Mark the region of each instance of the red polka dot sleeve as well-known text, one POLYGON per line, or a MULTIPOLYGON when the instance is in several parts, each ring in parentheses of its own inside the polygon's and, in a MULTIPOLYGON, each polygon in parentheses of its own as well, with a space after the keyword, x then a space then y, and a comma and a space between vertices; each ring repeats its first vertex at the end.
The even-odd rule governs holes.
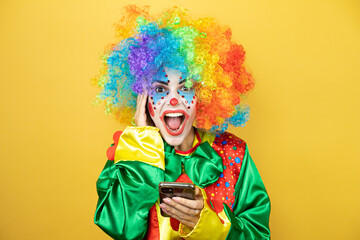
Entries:
POLYGON ((220 213, 224 210, 231 223, 231 228, 226 239, 270 239, 269 223, 270 207, 270 201, 264 185, 257 169, 249 153, 246 143, 241 139, 229 133, 216 136, 212 146, 223 159, 223 172, 220 176, 217 182, 205 188, 206 193, 216 213, 220 213))

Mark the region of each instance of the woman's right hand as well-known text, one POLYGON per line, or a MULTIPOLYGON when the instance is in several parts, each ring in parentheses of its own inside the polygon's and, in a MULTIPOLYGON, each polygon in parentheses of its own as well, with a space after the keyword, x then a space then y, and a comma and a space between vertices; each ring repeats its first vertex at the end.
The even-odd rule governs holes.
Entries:
POLYGON ((137 106, 134 118, 135 118, 135 125, 139 127, 148 126, 149 126, 148 122, 151 120, 146 118, 148 118, 148 117, 146 113, 146 106, 147 98, 148 96, 146 92, 142 94, 137 96, 137 106))

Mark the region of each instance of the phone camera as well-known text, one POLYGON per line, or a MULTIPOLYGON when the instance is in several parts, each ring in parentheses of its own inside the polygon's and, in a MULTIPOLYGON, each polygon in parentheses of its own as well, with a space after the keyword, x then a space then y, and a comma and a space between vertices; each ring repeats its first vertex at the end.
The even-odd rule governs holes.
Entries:
POLYGON ((171 188, 162 188, 162 192, 165 193, 173 193, 173 189, 171 188))

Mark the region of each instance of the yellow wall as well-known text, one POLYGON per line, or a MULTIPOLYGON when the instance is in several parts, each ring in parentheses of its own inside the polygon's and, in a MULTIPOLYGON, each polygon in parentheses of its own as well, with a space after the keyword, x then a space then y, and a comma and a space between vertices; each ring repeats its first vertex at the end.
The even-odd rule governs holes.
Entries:
MULTIPOLYGON (((271 227, 273 239, 360 239, 360 143, 359 139, 360 127, 360 73, 360 6, 359 1, 341 0, 328 1, 232 0, 213 1, 185 0, 181 1, 157 0, 152 6, 155 11, 175 4, 187 7, 192 13, 212 15, 222 23, 232 26, 235 38, 242 43, 247 51, 247 62, 257 80, 257 86, 249 98, 252 112, 251 120, 245 128, 230 129, 248 142, 251 153, 259 169, 272 201, 271 227)), ((90 83, 90 79, 97 74, 100 65, 99 56, 106 44, 114 41, 112 24, 120 18, 120 10, 130 1, 92 1, 78 0, 60 1, 18 1, 0 2, 0 74, 1 78, 0 97, 0 180, 2 187, 0 194, 0 239, 109 239, 92 221, 97 198, 95 187, 95 182, 105 162, 105 152, 111 141, 112 133, 118 129, 118 123, 103 114, 103 109, 92 107, 90 103, 97 91, 90 83)), ((143 5, 146 1, 132 1, 143 5)))

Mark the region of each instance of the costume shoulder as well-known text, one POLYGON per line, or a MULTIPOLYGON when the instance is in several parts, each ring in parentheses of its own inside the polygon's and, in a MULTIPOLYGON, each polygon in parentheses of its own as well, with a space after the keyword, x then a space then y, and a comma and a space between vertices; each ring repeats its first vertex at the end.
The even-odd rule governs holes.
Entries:
MULTIPOLYGON (((216 134, 214 141, 212 145, 213 148, 223 160, 223 171, 220 175, 216 183, 213 184, 206 188, 206 191, 209 197, 209 198, 216 209, 215 205, 222 206, 221 203, 225 203, 232 209, 235 199, 234 193, 235 191, 235 186, 238 180, 240 173, 246 148, 246 143, 241 139, 230 133, 226 132, 222 134, 216 134), (219 204, 215 204, 218 200, 219 204)), ((220 207, 216 212, 221 212, 222 207, 220 207)))
POLYGON ((113 135, 113 144, 111 144, 111 145, 107 150, 107 156, 108 160, 114 161, 116 148, 118 144, 119 139, 122 133, 122 131, 116 131, 113 135))
POLYGON ((158 167, 164 170, 165 163, 164 158, 164 146, 163 141, 159 133, 159 129, 154 127, 146 126, 144 127, 127 127, 123 132, 119 131, 115 132, 113 136, 114 145, 113 143, 107 151, 107 156, 109 161, 113 161, 115 165, 121 161, 131 161, 142 162, 153 166, 158 167))
POLYGON ((218 154, 232 166, 236 163, 241 165, 245 152, 246 146, 246 142, 240 138, 230 133, 226 132, 222 134, 216 134, 215 141, 214 139, 213 146, 214 150, 218 152, 218 154))

